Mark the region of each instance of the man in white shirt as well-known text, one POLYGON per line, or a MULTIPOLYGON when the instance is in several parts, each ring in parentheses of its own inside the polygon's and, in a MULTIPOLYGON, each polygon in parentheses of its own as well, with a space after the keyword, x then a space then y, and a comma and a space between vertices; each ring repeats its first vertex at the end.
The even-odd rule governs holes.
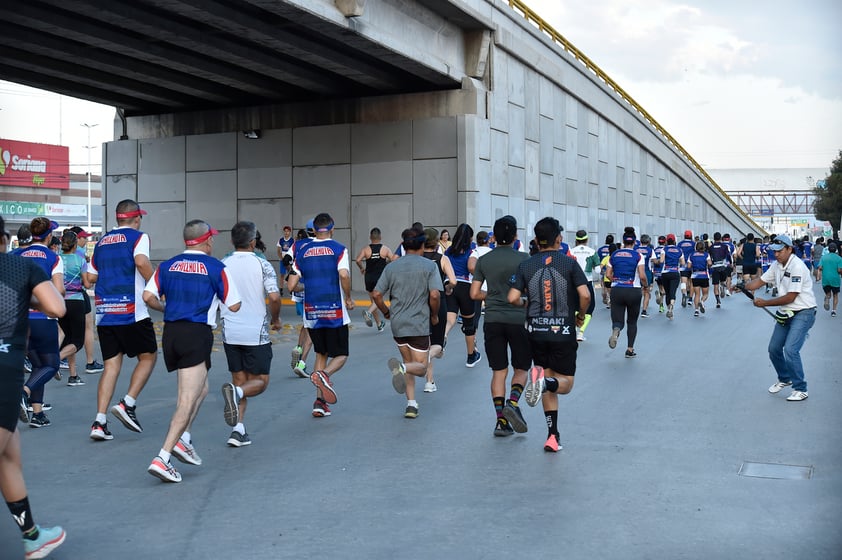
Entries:
POLYGON ((272 264, 254 253, 257 231, 254 222, 242 221, 234 225, 231 232, 231 238, 235 251, 223 259, 227 273, 238 289, 241 297, 241 306, 238 312, 232 313, 225 306, 221 309, 223 344, 233 381, 222 386, 225 422, 234 429, 227 442, 228 446, 239 447, 252 444, 243 423, 248 398, 261 394, 268 387, 272 353, 269 329, 279 330, 281 326, 280 315, 281 301, 277 279, 272 264), (269 314, 264 302, 269 301, 269 314))
POLYGON ((754 298, 754 305, 758 307, 781 306, 775 315, 777 320, 769 345, 769 356, 778 376, 778 381, 768 389, 770 393, 776 394, 786 387, 792 386, 792 392, 786 401, 802 401, 808 398, 807 385, 800 356, 800 351, 815 320, 817 303, 813 291, 813 279, 810 271, 801 259, 795 255, 793 240, 787 235, 778 235, 769 248, 775 252, 775 261, 759 279, 753 279, 742 288, 753 292, 768 282, 776 288, 778 296, 770 299, 754 298))

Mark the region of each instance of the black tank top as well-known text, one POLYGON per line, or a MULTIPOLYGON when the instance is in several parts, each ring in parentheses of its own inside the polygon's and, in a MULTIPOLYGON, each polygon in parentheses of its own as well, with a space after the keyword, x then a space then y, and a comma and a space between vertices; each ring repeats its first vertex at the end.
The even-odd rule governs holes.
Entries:
POLYGON ((365 275, 368 277, 372 277, 379 278, 388 262, 379 254, 383 244, 370 244, 369 246, 371 250, 371 256, 366 259, 366 271, 365 275))
POLYGON ((441 260, 442 254, 435 251, 425 251, 423 254, 424 257, 435 262, 440 274, 441 279, 443 284, 446 276, 442 269, 441 260))

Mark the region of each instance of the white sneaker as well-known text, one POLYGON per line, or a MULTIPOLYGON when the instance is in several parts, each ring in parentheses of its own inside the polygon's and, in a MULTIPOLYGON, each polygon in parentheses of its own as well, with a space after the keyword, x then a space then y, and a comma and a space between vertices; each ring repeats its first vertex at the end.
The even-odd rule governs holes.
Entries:
POLYGON ((775 394, 779 392, 783 389, 792 385, 792 383, 790 382, 778 382, 769 387, 768 391, 771 393, 775 394))
POLYGON ((392 384, 397 393, 404 394, 406 390, 405 372, 406 372, 404 364, 395 358, 390 358, 388 361, 388 367, 392 374, 392 384))
POLYGON ((580 342, 585 340, 585 338, 583 332, 579 329, 577 327, 576 332, 576 338, 577 342, 580 342))
POLYGON ((618 328, 613 328, 612 333, 609 339, 608 344, 611 349, 613 349, 616 347, 618 338, 619 338, 620 333, 620 329, 618 328))
POLYGON ((786 401, 802 401, 808 399, 808 393, 800 391, 793 390, 790 396, 787 397, 786 401))
POLYGON ((196 452, 191 442, 187 442, 181 437, 176 444, 172 451, 172 456, 184 463, 199 466, 202 464, 202 460, 196 452))
POLYGON ((437 391, 437 387, 435 383, 433 382, 426 382, 423 391, 427 393, 432 393, 437 391))

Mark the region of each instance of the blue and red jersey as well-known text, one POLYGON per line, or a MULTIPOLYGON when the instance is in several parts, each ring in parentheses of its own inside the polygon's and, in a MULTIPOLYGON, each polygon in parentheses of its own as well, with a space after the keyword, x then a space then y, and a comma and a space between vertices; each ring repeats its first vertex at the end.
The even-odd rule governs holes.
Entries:
POLYGON ((633 248, 621 248, 613 253, 608 260, 613 272, 612 288, 617 287, 640 287, 640 279, 637 268, 644 258, 633 248))
POLYGON ((346 246, 332 239, 312 239, 303 244, 296 243, 293 249, 295 254, 294 269, 306 286, 304 298, 304 320, 306 328, 338 328, 351 322, 344 301, 344 297, 338 273, 340 269, 349 270, 349 263, 346 246))
POLYGON ((703 279, 704 278, 709 278, 709 274, 707 265, 708 261, 708 253, 697 251, 692 253, 689 259, 689 267, 691 270, 691 278, 703 279))
MULTIPOLYGON (((16 249, 11 253, 25 258, 32 259, 47 275, 51 279, 54 274, 63 274, 64 271, 63 262, 57 254, 44 245, 36 242, 31 245, 23 248, 16 249)), ((34 309, 29 309, 29 316, 30 320, 37 319, 52 319, 42 312, 34 309)))
POLYGON ((96 276, 95 295, 97 325, 110 326, 132 324, 149 317, 148 309, 142 299, 142 293, 146 282, 136 268, 134 256, 143 254, 148 257, 149 247, 149 239, 146 234, 130 227, 120 227, 112 230, 97 242, 89 267, 89 273, 96 276))
POLYGON ((680 272, 681 267, 680 262, 683 255, 683 251, 675 245, 666 245, 663 254, 664 261, 662 269, 662 273, 680 272))
POLYGON ((695 250, 695 242, 691 239, 683 239, 675 245, 681 250, 685 260, 685 267, 681 270, 686 270, 689 265, 689 260, 690 256, 695 250))
POLYGON ((241 301, 237 288, 230 280, 221 261, 200 251, 189 250, 161 263, 144 289, 167 301, 164 316, 164 322, 186 321, 216 326, 216 314, 220 302, 229 307, 241 301))

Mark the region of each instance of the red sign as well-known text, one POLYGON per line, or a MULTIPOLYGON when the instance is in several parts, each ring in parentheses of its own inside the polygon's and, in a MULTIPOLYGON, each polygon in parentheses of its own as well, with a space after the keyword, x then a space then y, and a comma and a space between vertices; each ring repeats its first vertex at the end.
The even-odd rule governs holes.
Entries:
POLYGON ((0 139, 0 185, 7 186, 46 188, 59 189, 69 189, 69 148, 65 146, 42 144, 0 139))

